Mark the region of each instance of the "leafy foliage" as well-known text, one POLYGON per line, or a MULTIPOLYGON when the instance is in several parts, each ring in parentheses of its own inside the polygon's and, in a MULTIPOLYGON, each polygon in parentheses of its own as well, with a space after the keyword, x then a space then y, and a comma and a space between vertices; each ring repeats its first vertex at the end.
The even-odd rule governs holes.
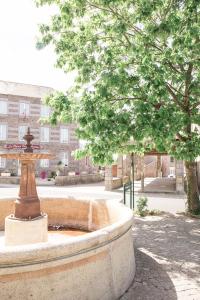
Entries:
POLYGON ((147 205, 148 207, 147 203, 148 201, 147 197, 140 197, 137 202, 137 212, 140 216, 144 217, 148 212, 147 205))
POLYGON ((44 24, 40 26, 41 38, 38 42, 38 48, 43 47, 51 43, 54 45, 57 56, 57 66, 67 72, 73 70, 77 71, 76 83, 73 89, 66 94, 58 93, 48 98, 47 103, 55 109, 51 119, 52 124, 58 121, 75 121, 79 123, 78 136, 88 141, 84 152, 79 151, 78 156, 87 153, 93 156, 95 163, 112 162, 112 154, 118 152, 143 152, 155 148, 159 151, 165 151, 177 158, 192 161, 200 154, 200 139, 198 129, 194 130, 200 123, 200 117, 198 107, 200 103, 200 53, 200 26, 199 22, 200 2, 196 0, 139 0, 135 1, 127 0, 37 0, 37 5, 52 4, 57 4, 59 12, 53 16, 50 24, 44 24))

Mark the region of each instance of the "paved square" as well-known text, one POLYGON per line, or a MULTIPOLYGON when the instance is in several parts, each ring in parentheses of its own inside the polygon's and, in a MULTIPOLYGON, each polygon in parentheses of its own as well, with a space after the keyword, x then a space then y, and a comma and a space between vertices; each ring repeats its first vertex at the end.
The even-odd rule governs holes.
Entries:
POLYGON ((200 219, 191 219, 183 216, 167 214, 163 216, 159 216, 140 218, 136 217, 133 231, 136 254, 136 263, 137 267, 134 282, 127 292, 121 298, 121 300, 187 300, 200 300, 200 219))

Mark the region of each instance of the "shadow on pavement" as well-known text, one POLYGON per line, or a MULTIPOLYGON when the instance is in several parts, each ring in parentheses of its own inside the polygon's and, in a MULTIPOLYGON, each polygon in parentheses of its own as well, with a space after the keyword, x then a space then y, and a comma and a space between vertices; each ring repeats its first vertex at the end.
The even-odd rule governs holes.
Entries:
MULTIPOLYGON (((148 179, 149 178, 145 179, 145 186, 144 190, 145 192, 158 193, 175 193, 176 191, 176 182, 175 178, 169 178, 163 177, 161 178, 152 178, 148 180, 148 179)), ((141 189, 139 189, 138 192, 141 192, 141 189)))
POLYGON ((135 245, 139 248, 145 249, 145 252, 150 252, 155 259, 165 266, 166 270, 172 273, 182 273, 187 278, 192 279, 200 284, 200 280, 199 276, 200 272, 200 219, 193 219, 179 215, 166 214, 162 216, 141 218, 135 218, 135 224, 133 232, 135 245))
POLYGON ((136 274, 133 282, 131 286, 128 290, 120 299, 121 300, 177 300, 177 295, 174 286, 168 274, 159 263, 150 256, 146 254, 140 250, 136 248, 135 250, 136 266, 136 274))
POLYGON ((200 299, 200 247, 200 219, 192 219, 188 217, 180 215, 165 214, 160 216, 135 217, 135 223, 133 227, 134 244, 136 249, 136 275, 133 283, 129 289, 120 300, 156 300, 195 299, 200 299))

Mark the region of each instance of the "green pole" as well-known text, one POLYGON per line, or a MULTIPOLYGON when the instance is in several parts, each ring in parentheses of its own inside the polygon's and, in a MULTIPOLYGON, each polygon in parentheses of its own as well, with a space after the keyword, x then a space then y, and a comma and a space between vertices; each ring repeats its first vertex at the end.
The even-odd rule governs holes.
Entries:
POLYGON ((131 173, 132 177, 132 207, 130 208, 134 209, 134 154, 132 151, 131 156, 131 171, 132 175, 131 173))

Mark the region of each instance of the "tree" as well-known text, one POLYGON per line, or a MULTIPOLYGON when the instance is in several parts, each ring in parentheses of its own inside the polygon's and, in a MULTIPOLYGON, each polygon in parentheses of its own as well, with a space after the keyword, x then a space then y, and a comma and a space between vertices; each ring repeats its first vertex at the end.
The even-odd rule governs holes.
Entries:
POLYGON ((94 162, 111 162, 113 153, 132 151, 140 153, 155 148, 159 151, 166 151, 175 158, 184 160, 187 180, 188 211, 195 214, 200 212, 199 190, 197 186, 196 159, 200 154, 200 138, 199 134, 200 116, 199 110, 200 100, 200 39, 200 2, 196 0, 92 0, 37 0, 38 5, 49 4, 56 4, 58 8, 58 13, 52 17, 50 24, 40 26, 41 39, 38 43, 38 48, 53 43, 57 56, 57 66, 61 68, 66 72, 76 70, 77 74, 76 81, 72 90, 65 94, 59 93, 47 98, 47 103, 55 109, 51 119, 52 124, 60 120, 69 122, 70 118, 79 123, 78 135, 88 141, 84 152, 93 156, 94 162))

